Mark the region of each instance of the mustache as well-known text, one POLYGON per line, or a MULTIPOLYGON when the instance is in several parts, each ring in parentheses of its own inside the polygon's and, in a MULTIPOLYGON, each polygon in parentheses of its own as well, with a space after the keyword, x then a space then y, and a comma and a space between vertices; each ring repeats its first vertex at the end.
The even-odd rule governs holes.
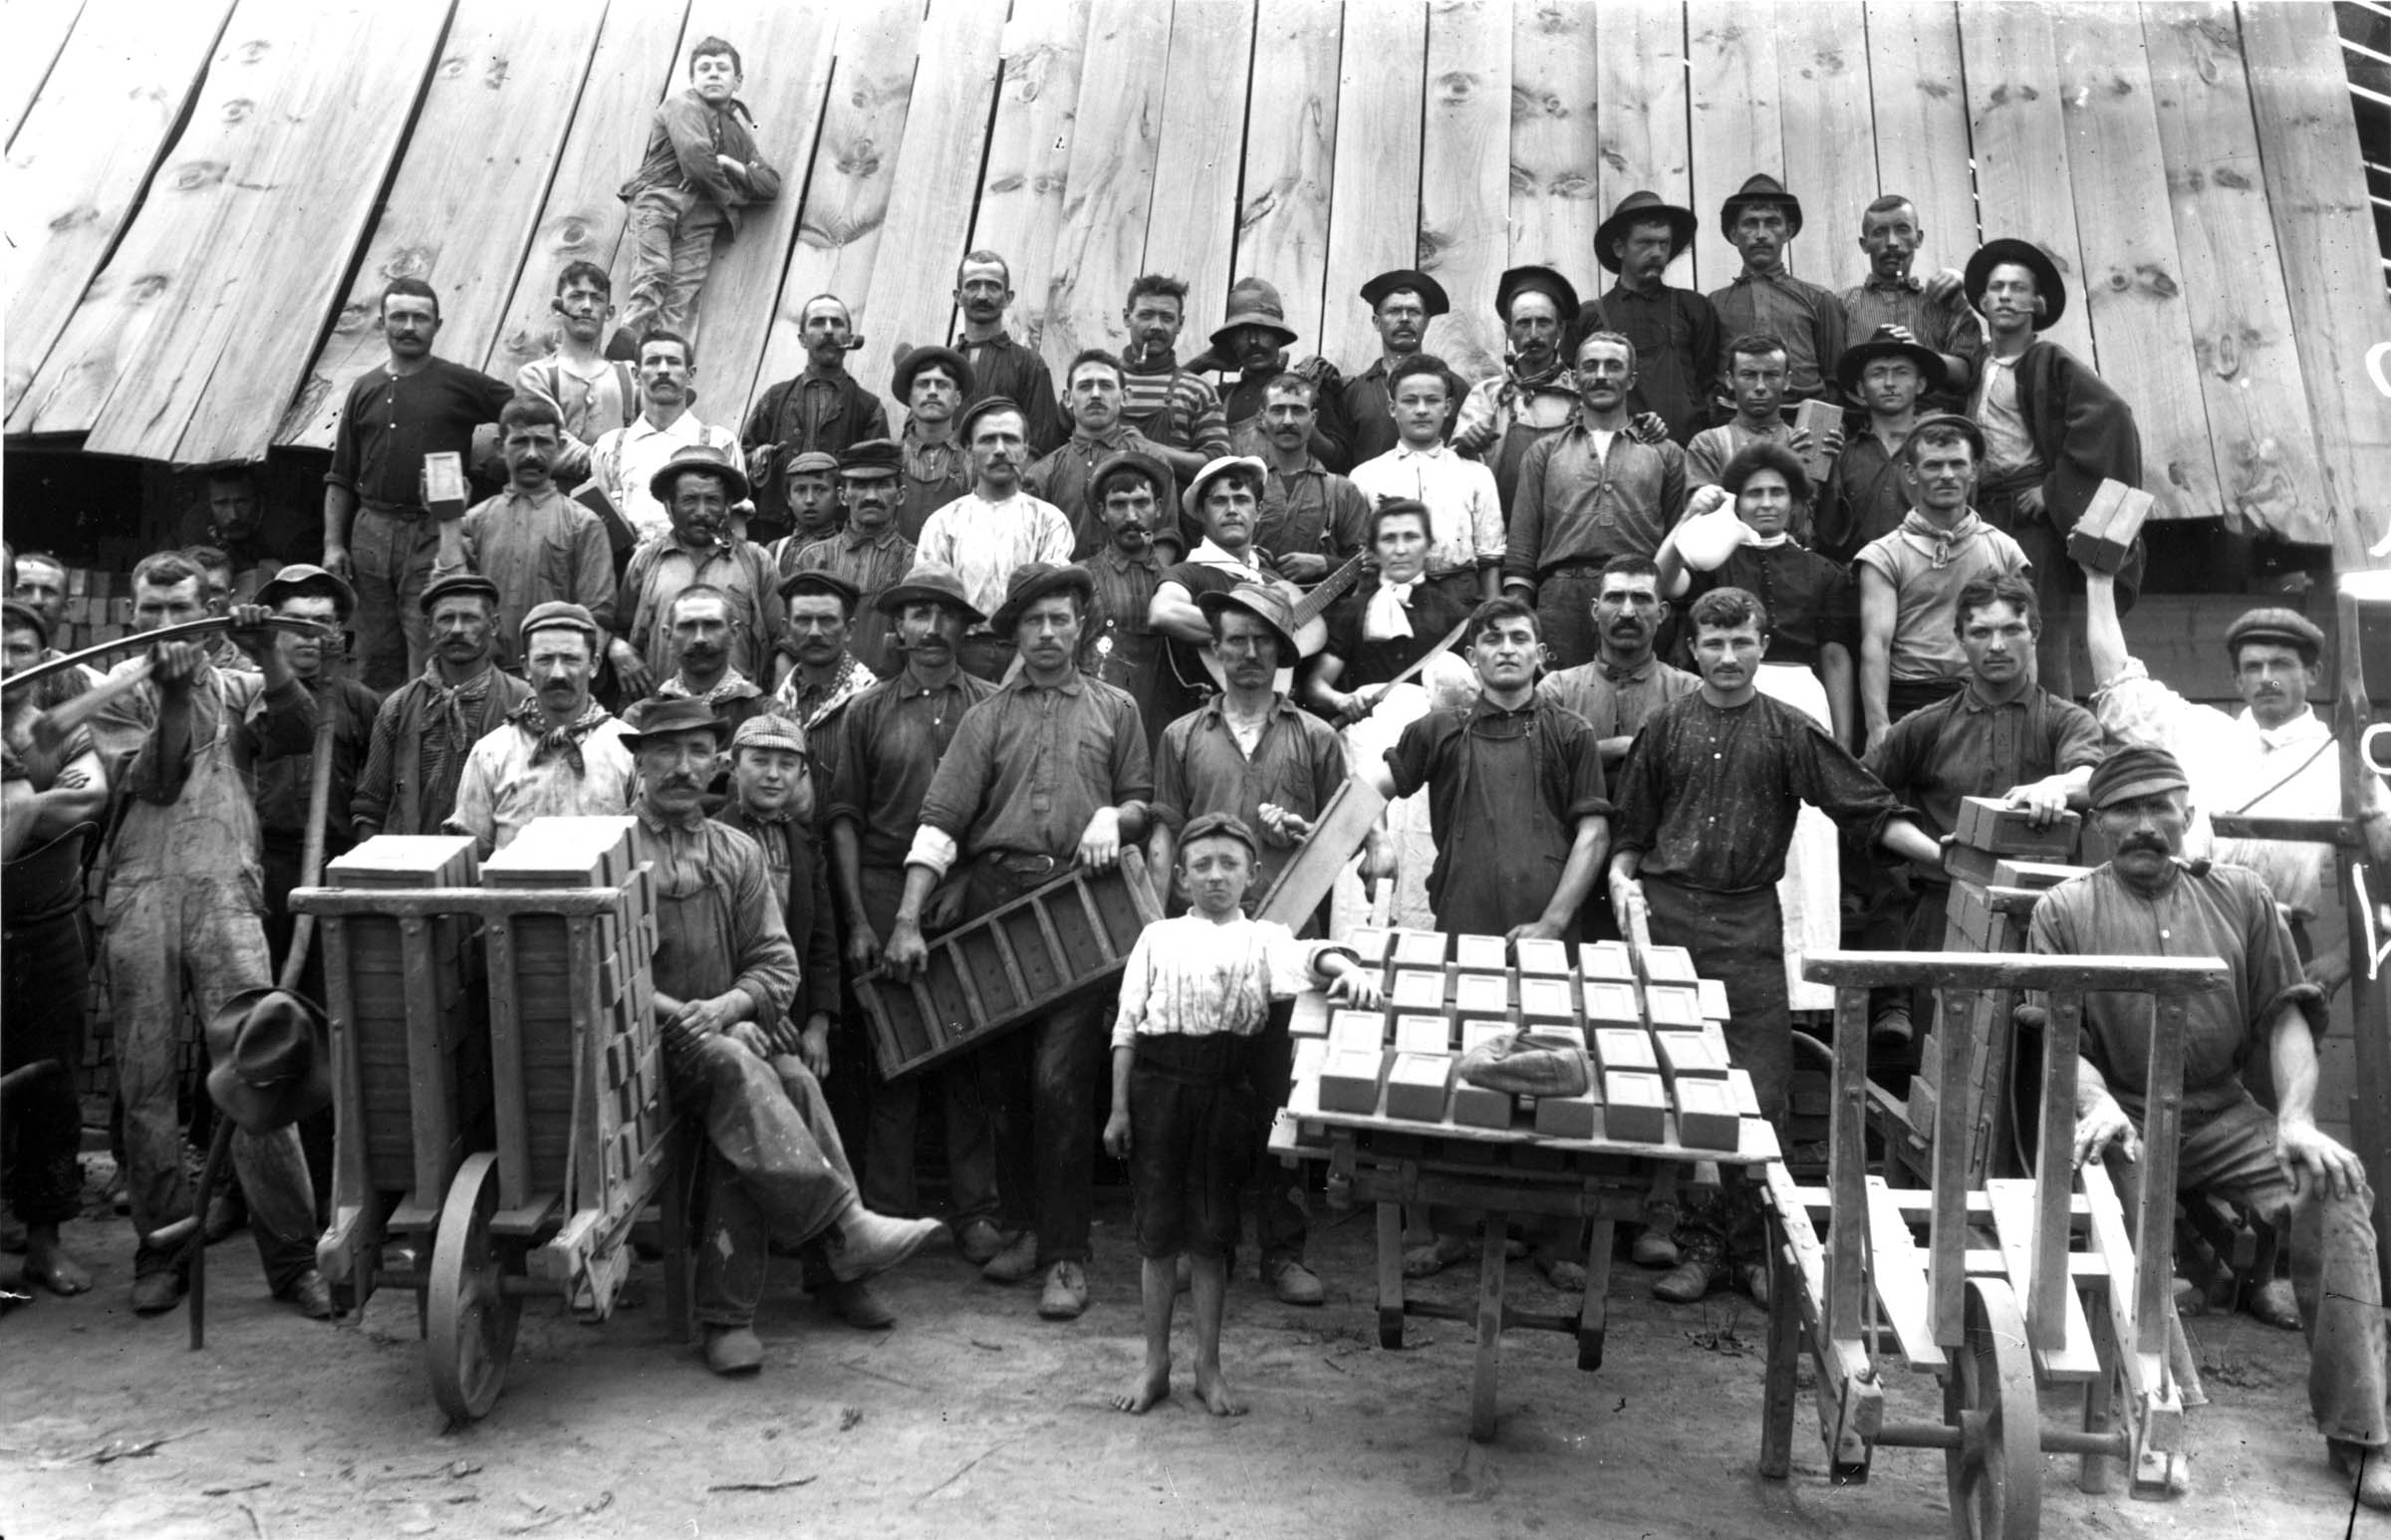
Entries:
POLYGON ((2173 855, 2165 841, 2155 835, 2129 835, 2116 846, 2117 855, 2144 851, 2163 856, 2173 855))
POLYGON ((702 790, 703 788, 696 778, 685 774, 676 772, 666 777, 659 783, 660 789, 677 789, 702 790))

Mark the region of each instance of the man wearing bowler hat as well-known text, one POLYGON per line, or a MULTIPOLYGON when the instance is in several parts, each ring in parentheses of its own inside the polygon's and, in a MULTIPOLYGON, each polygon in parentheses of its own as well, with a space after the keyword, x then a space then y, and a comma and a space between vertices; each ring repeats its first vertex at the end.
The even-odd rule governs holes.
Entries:
POLYGON ((1510 507, 1520 463, 1529 445, 1573 421, 1578 403, 1571 377, 1570 343, 1580 306, 1576 290, 1565 277, 1547 267, 1527 266, 1506 270, 1498 281, 1495 308, 1503 323, 1509 350, 1505 373, 1471 386, 1456 418, 1452 444, 1457 450, 1480 459, 1492 468, 1502 508, 1510 507))
POLYGON ((626 566, 616 603, 611 656, 622 695, 636 700, 677 668, 668 621, 670 603, 683 588, 704 583, 728 596, 734 622, 729 641, 729 666, 752 678, 768 678, 783 620, 776 569, 761 548, 737 534, 731 508, 749 495, 745 474, 725 452, 700 445, 682 450, 655 471, 649 482, 651 493, 668 510, 669 528, 643 541, 626 566))
MULTIPOLYGON (((976 608, 993 613, 1004 601, 1011 575, 1025 564, 1068 564, 1076 539, 1070 518, 1057 507, 1023 490, 1023 478, 1032 457, 1027 416, 1022 406, 1006 396, 984 396, 965 409, 958 428, 970 457, 974 481, 972 490, 930 516, 919 540, 919 558, 955 570, 976 608)), ((1001 679, 1013 655, 1008 637, 976 630, 966 637, 962 661, 966 669, 988 679, 1001 679)))
MULTIPOLYGON (((965 628, 983 621, 950 569, 925 564, 878 598, 877 606, 892 623, 902 672, 860 695, 836 720, 834 763, 822 809, 836 898, 846 922, 846 956, 854 976, 879 965, 906 886, 906 860, 930 785, 967 710, 995 693, 998 686, 961 670, 957 655, 965 628)), ((1001 1249, 993 1147, 978 1075, 971 1065, 956 1065, 890 1082, 872 1076, 863 1188, 867 1204, 879 1211, 908 1216, 922 1210, 915 1168, 917 1116, 926 1089, 942 1109, 951 1226, 961 1253, 974 1265, 986 1264, 1001 1249)), ((926 922, 933 930, 960 901, 960 884, 952 884, 949 903, 930 900, 926 922)))
POLYGON ((1694 291, 1672 287, 1663 280, 1667 269, 1693 241, 1699 221, 1691 209, 1666 203, 1648 189, 1631 192, 1595 231, 1596 259, 1618 279, 1611 289, 1582 308, 1577 316, 1577 337, 1610 330, 1631 341, 1640 364, 1627 406, 1631 414, 1657 413, 1666 424, 1668 436, 1682 447, 1712 418, 1724 358, 1720 321, 1709 300, 1694 291))
POLYGON ((873 605, 878 596, 897 584, 917 562, 917 547, 898 526, 904 458, 899 444, 885 438, 852 444, 837 464, 848 518, 845 527, 804 547, 782 563, 782 597, 789 600, 788 582, 801 572, 824 571, 855 588, 860 606, 851 648, 876 677, 887 678, 903 664, 890 643, 888 618, 873 605))
POLYGON ((350 802, 355 837, 360 841, 384 833, 411 836, 437 834, 452 811, 467 755, 473 746, 534 695, 530 684, 496 665, 496 585, 486 578, 468 573, 435 578, 421 598, 432 638, 432 658, 425 671, 385 698, 376 717, 365 766, 350 802))
MULTIPOLYGON (((2317 1042, 2328 1030, 2324 992, 2306 978, 2273 897, 2257 874, 2236 865, 2182 860, 2193 811, 2185 766, 2163 748, 2118 748, 2093 773, 2087 791, 2111 858, 2107 863, 2044 894, 2027 931, 2030 951, 2056 955, 2215 957, 2227 962, 2231 988, 2186 996, 2175 1169, 2179 1189, 2200 1189, 2247 1207, 2288 1237, 2292 1290, 2311 1354, 2307 1398, 2339 1484, 2367 1508, 2391 1511, 2391 1430, 2386 1427, 2385 1332, 2370 1188, 2359 1157, 2316 1128, 2317 1042), (2275 1101, 2271 1115, 2245 1086, 2255 1060, 2270 1068, 2275 1101)), ((2083 995, 2082 1038, 2076 1068, 2074 1160, 2139 1160, 2148 1102, 2175 1090, 2146 1084, 2155 1004, 2137 993, 2083 995)), ((2144 1235, 2167 1233, 2168 1215, 2145 1215, 2144 1235)))
POLYGON ((623 740, 624 724, 590 696, 601 632, 586 610, 558 602, 536 608, 524 621, 520 642, 532 695, 471 747, 457 789, 455 805, 441 831, 473 835, 483 859, 508 845, 531 819, 544 816, 618 815, 628 810, 637 770, 623 740))
POLYGON ((1371 307, 1372 325, 1381 340, 1381 356, 1359 375, 1344 379, 1331 395, 1335 409, 1323 427, 1339 450, 1339 457, 1330 459, 1330 469, 1346 471, 1395 448, 1400 436, 1391 410, 1392 400, 1389 373, 1395 365, 1423 351, 1426 330, 1434 318, 1450 313, 1451 304, 1441 283, 1421 271, 1406 269, 1380 273, 1362 286, 1359 297, 1371 307))
MULTIPOLYGON (((1082 675, 1075 659, 1093 586, 1085 570, 1034 561, 1013 571, 992 629, 1015 640, 1022 665, 1020 674, 966 713, 929 788, 907 861, 906 884, 885 952, 886 966, 904 979, 925 961, 924 925, 931 891, 961 871, 967 915, 984 913, 1076 865, 1097 870, 1112 868, 1126 844, 1144 837, 1154 782, 1144 726, 1127 692, 1082 675)), ((1033 1028, 1005 1035, 975 1055, 994 1122, 1005 1246, 983 1267, 984 1276, 1007 1283, 1046 1273, 1039 1311, 1049 1319, 1076 1318, 1086 1307, 1091 1228, 1089 1143, 1096 1133, 1094 1086, 1107 1044, 1102 1004, 1082 1003, 1055 1010, 1033 1028)))
POLYGON ((969 491, 972 480, 968 457, 957 433, 957 417, 976 381, 970 366, 959 353, 945 347, 926 346, 909 349, 898 360, 892 382, 893 394, 907 405, 907 422, 900 439, 903 471, 897 517, 898 528, 907 540, 918 542, 929 515, 969 491))
MULTIPOLYGON (((704 1185, 704 1238, 697 1248, 695 1301, 708 1367, 725 1376, 758 1371, 764 1354, 751 1326, 761 1297, 771 1242, 814 1250, 813 1260, 842 1288, 898 1265, 939 1231, 935 1221, 898 1221, 873 1213, 859 1201, 843 1148, 817 1093, 793 1102, 769 1058, 799 1053, 785 1016, 799 986, 799 967, 763 852, 753 839, 704 817, 700 800, 731 734, 700 701, 643 701, 622 741, 637 756, 640 784, 632 842, 636 859, 653 868, 657 897, 656 991, 678 1003, 662 1028, 673 1098, 701 1118, 707 1139, 704 1185)), ((789 1067, 802 1091, 813 1078, 801 1065, 789 1067)))
MULTIPOLYGON (((1833 370, 1845 346, 1848 326, 1840 298, 1833 292, 1793 277, 1785 266, 1785 249, 1804 225, 1800 202, 1772 176, 1756 172, 1721 206, 1721 232, 1741 256, 1742 268, 1728 284, 1707 295, 1726 339, 1754 334, 1772 334, 1785 341, 1787 358, 1786 397, 1790 402, 1833 395, 1833 370)), ((1718 364, 1723 372, 1732 365, 1723 353, 1718 364)))

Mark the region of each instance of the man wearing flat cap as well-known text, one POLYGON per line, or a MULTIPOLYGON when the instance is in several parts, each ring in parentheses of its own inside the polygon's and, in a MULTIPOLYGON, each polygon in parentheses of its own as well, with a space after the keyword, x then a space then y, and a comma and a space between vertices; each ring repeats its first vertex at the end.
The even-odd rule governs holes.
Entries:
MULTIPOLYGON (((2186 996, 2176 1182, 2240 1204, 2289 1237, 2293 1291, 2310 1348, 2309 1402, 2339 1479, 2366 1507, 2391 1510, 2391 1437, 2386 1428, 2385 1338, 2370 1189, 2359 1158, 2314 1126, 2318 1041, 2328 1028, 2324 992, 2305 978, 2290 935, 2262 879, 2245 867, 2182 860, 2193 811, 2185 766, 2164 749, 2134 745, 2115 750, 2094 772, 2088 789, 2094 820, 2112 855, 2107 863, 2044 894, 2027 931, 2029 950, 2047 955, 2222 957, 2232 980, 2227 989, 2186 996), (2270 1116, 2244 1084, 2258 1062, 2270 1068, 2276 1109, 2270 1116)), ((2156 1088, 2146 1084, 2155 1002, 2139 993, 2092 993, 2084 996, 2073 1155, 2078 1165, 2112 1151, 2127 1161, 2138 1159, 2145 1109, 2156 1088)))
MULTIPOLYGON (((821 822, 827 833, 834 892, 846 922, 846 954, 852 977, 879 965, 906 887, 906 864, 923 801, 966 711, 995 693, 998 686, 961 670, 957 654, 966 627, 983 622, 951 570, 927 564, 878 597, 877 607, 894 626, 893 640, 903 671, 859 696, 839 715, 821 822)), ((976 1068, 959 1064, 886 1083, 872 1075, 862 1190, 870 1208, 901 1216, 922 1212, 916 1173, 916 1129, 925 1092, 942 1112, 951 1227, 963 1256, 977 1266, 1001 1250, 992 1136, 976 1068)), ((934 931, 942 910, 956 907, 931 899, 926 924, 934 931)))
MULTIPOLYGON (((2296 611, 2278 607, 2253 608, 2229 626, 2224 642, 2244 708, 2233 713, 2189 700, 2158 678, 2128 650, 2112 575, 2087 571, 2086 641, 2095 682, 2090 701, 2101 728, 2116 741, 2166 748, 2193 773, 2192 804, 2205 813, 2333 820, 2343 814, 2339 759, 2331 730, 2308 702, 2317 687, 2324 633, 2296 611)), ((2292 932, 2322 982, 2336 988, 2349 967, 2345 940, 2337 936, 2311 954, 2308 930, 2323 904, 2332 846, 2297 842, 2211 838, 2202 818, 2189 833, 2193 852, 2255 871, 2290 916, 2292 932)))
POLYGON ((1682 447, 1712 418, 1723 361, 1722 334, 1718 315, 1703 295, 1666 284, 1664 274, 1693 241, 1699 221, 1691 209, 1665 203, 1654 192, 1639 190, 1629 194, 1595 232, 1596 259, 1618 278, 1613 287, 1578 311, 1576 335, 1581 338, 1607 330, 1630 340, 1641 364, 1626 405, 1631 414, 1657 413, 1666 424, 1668 436, 1682 447))
POLYGON ((496 586, 486 578, 468 573, 434 578, 419 601, 429 622, 433 655, 425 671, 385 698, 377 714, 364 769, 351 800, 351 818, 358 841, 385 833, 409 836, 437 834, 452 811, 467 757, 474 745, 533 697, 531 685, 496 666, 496 586))
MULTIPOLYGON (((850 649, 863 598, 856 587, 833 572, 811 569, 796 573, 781 586, 787 610, 785 649, 789 664, 774 694, 779 710, 797 720, 812 736, 827 730, 837 712, 878 682, 878 676, 850 649)), ((817 775, 827 775, 830 766, 817 758, 817 775)))
POLYGON ((540 816, 620 815, 630 808, 637 768, 623 740, 624 724, 590 697, 601 636, 595 621, 580 607, 555 602, 536 609, 525 619, 519 641, 532 695, 469 749, 453 809, 441 831, 474 836, 482 859, 509 844, 529 821, 540 816))
POLYGON ((1330 459, 1330 469, 1345 471, 1394 449, 1400 437, 1393 417, 1390 370, 1422 350, 1430 321, 1451 311, 1450 300, 1439 282, 1421 271, 1406 269, 1380 273, 1362 286, 1359 297, 1371 308, 1372 326, 1381 341, 1381 356, 1360 374, 1342 380, 1332 391, 1334 410, 1324 414, 1323 429, 1338 447, 1338 457, 1330 459))
POLYGON ((808 362, 798 376, 771 385, 751 408, 740 435, 755 496, 755 527, 749 534, 760 542, 793 532, 796 527, 788 487, 796 459, 813 452, 836 455, 855 442, 889 438, 888 418, 880 397, 849 373, 846 356, 863 344, 854 334, 849 307, 835 295, 819 294, 806 301, 800 315, 800 334, 808 362))
POLYGON ((917 542, 930 515, 969 491, 972 481, 969 460, 957 432, 959 413, 975 383, 971 368, 959 353, 944 347, 926 346, 910 349, 898 359, 892 383, 893 394, 907 406, 907 423, 900 440, 903 472, 896 523, 907 540, 917 542))
MULTIPOLYGON (((971 459, 973 490, 930 515, 919 539, 919 558, 950 568, 959 576, 975 607, 992 614, 1003 604, 1012 573, 1031 563, 1068 564, 1077 539, 1070 518, 1052 504, 1023 490, 1023 476, 1032 458, 1027 414, 1022 406, 1006 396, 983 396, 963 411, 958 429, 971 459)), ((1008 638, 977 629, 965 638, 963 667, 987 679, 1001 678, 1013 654, 1008 638)))
POLYGON ((1026 461, 1048 453, 1062 441, 1065 431, 1048 366, 1037 350, 1011 339, 1002 320, 1014 297, 1007 260, 993 250, 979 249, 967 253, 958 265, 953 296, 963 324, 955 346, 968 365, 972 378, 960 404, 967 408, 995 396, 1015 402, 1022 416, 1026 461))
POLYGON ((1547 267, 1527 266, 1504 271, 1498 283, 1495 307, 1502 321, 1509 351, 1504 374, 1471 386, 1455 420, 1453 447, 1491 466, 1503 509, 1511 506, 1521 460, 1530 444, 1575 420, 1578 403, 1571 375, 1570 343, 1580 306, 1575 287, 1559 273, 1547 267))
POLYGON ((845 524, 840 481, 840 456, 813 449, 784 460, 784 479, 788 508, 788 533, 766 543, 766 549, 784 579, 793 569, 795 558, 809 546, 838 534, 845 524))
POLYGON ((904 460, 900 446, 887 438, 853 444, 837 463, 848 517, 846 527, 799 550, 781 563, 784 600, 788 598, 787 582, 801 572, 824 571, 851 585, 858 595, 859 611, 850 649, 880 679, 892 675, 904 661, 891 647, 889 620, 873 602, 906 576, 918 559, 917 547, 898 526, 904 460))
MULTIPOLYGON (((1128 693, 1081 674, 1076 653, 1093 587, 1084 569, 1033 562, 1014 570, 991 628, 1016 642, 1021 673, 966 713, 930 786, 907 861, 906 884, 883 959, 894 975, 909 978, 927 956, 923 937, 931 892, 959 871, 963 876, 965 917, 985 913, 1077 865, 1099 871, 1115 865, 1125 844, 1143 838, 1154 782, 1145 730, 1128 693)), ((1102 1004, 1084 1003, 1057 1009, 1032 1028, 1008 1034, 974 1055, 993 1119, 1005 1245, 982 1269, 992 1281, 1013 1282, 1046 1272, 1039 1312, 1050 1319, 1071 1319, 1085 1311, 1091 1239, 1089 1142, 1097 1132, 1093 1086, 1106 1052, 1102 1004)))
POLYGON ((557 601, 583 606, 605 628, 612 628, 616 597, 614 561, 607 530, 596 514, 558 488, 552 475, 563 445, 562 417, 552 402, 519 394, 499 413, 500 450, 509 478, 507 489, 467 510, 460 519, 440 519, 432 581, 469 573, 487 580, 497 593, 496 635, 502 666, 516 662, 512 642, 523 617, 540 604, 557 601))
POLYGON ((739 466, 720 450, 699 446, 683 450, 656 470, 650 480, 651 493, 667 508, 670 528, 643 541, 625 568, 615 608, 615 639, 609 652, 623 696, 637 699, 677 668, 667 618, 671 601, 684 588, 705 583, 726 595, 735 615, 729 647, 730 666, 751 678, 768 678, 783 620, 777 573, 762 549, 736 533, 731 507, 747 499, 748 483, 739 466))
POLYGON ((640 787, 633 836, 635 858, 653 868, 657 897, 656 989, 678 1004, 662 1029, 673 1098, 700 1116, 706 1133, 703 1237, 698 1247, 694 1300, 708 1367, 725 1376, 758 1371, 764 1355, 752 1329, 773 1242, 800 1248, 831 1283, 827 1303, 840 1314, 878 1302, 842 1298, 843 1292, 902 1261, 938 1232, 935 1222, 885 1219, 860 1203, 844 1151, 812 1075, 802 1062, 776 1068, 771 1058, 802 1056, 785 1019, 802 979, 765 854, 752 838, 704 817, 700 798, 731 735, 708 709, 694 701, 643 701, 621 742, 636 756, 640 787))
MULTIPOLYGON (((1784 340, 1787 354, 1787 400, 1833 397, 1833 373, 1849 331, 1841 299, 1831 291, 1793 277, 1785 267, 1785 248, 1800 232, 1804 220, 1800 203, 1775 177, 1757 172, 1722 204, 1721 233, 1739 253, 1743 265, 1730 283, 1707 295, 1726 339, 1751 334, 1772 334, 1784 340)), ((1732 366, 1723 353, 1719 368, 1724 372, 1732 366)))

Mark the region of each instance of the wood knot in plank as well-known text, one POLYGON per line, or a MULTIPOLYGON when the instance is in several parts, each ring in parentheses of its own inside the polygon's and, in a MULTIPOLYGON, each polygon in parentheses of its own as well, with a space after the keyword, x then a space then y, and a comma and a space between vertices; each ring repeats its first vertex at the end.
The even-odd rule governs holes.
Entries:
POLYGON ((100 214, 95 206, 86 203, 62 212, 49 221, 49 228, 55 232, 65 232, 78 226, 96 222, 100 214))
POLYGON ((157 272, 134 275, 125 286, 124 297, 128 304, 148 304, 162 296, 172 285, 171 275, 157 272))
POLYGON ((1478 89, 1478 79, 1474 74, 1464 71, 1447 71, 1436 79, 1436 97, 1439 102, 1450 105, 1466 102, 1475 95, 1478 89))
POLYGON ((421 278, 429 271, 432 263, 432 253, 420 247, 399 247, 378 269, 387 281, 403 278, 421 278))
POLYGON ((553 238, 555 244, 563 249, 578 250, 590 243, 590 228, 579 216, 567 218, 558 228, 553 238))
POLYGON ((200 190, 223 182, 229 168, 222 162, 202 159, 182 162, 173 169, 168 178, 167 185, 171 190, 188 192, 200 190))
POLYGON ((344 306, 336 318, 332 330, 339 335, 353 335, 368 327, 376 318, 375 309, 362 300, 344 306))
POLYGON ((1918 84, 1918 89, 1933 100, 1942 101, 1950 99, 1954 94, 1954 87, 1946 82, 1922 79, 1918 84))
POLYGON ((2040 101, 2040 93, 2030 84, 2013 84, 2005 82, 1995 86, 1988 96, 1989 103, 1995 108, 2008 106, 2013 102, 2028 103, 2040 101))
POLYGON ((462 52, 443 56, 435 70, 439 79, 450 80, 461 77, 469 66, 469 57, 462 52))
POLYGON ((2218 185, 2241 190, 2253 190, 2256 184, 2251 176, 2235 167, 2227 166, 2219 166, 2211 174, 2211 179, 2218 185))
POLYGON ((220 109, 219 115, 222 122, 227 125, 236 125, 247 121, 252 115, 255 109, 254 101, 244 98, 233 98, 225 102, 220 109))
POLYGON ((234 47, 230 52, 231 59, 236 63, 244 65, 253 65, 264 59, 272 50, 274 45, 269 39, 258 38, 249 40, 234 47))
POLYGON ((841 152, 835 165, 841 173, 861 180, 868 179, 878 171, 882 160, 876 142, 867 135, 858 139, 841 152))
POLYGON ((483 73, 482 83, 486 89, 495 90, 501 89, 508 79, 511 67, 508 59, 503 56, 492 57, 483 73))
POLYGON ((1552 196, 1567 199, 1590 199, 1596 196, 1597 190, 1595 179, 1588 173, 1577 171, 1567 171, 1556 176, 1547 184, 1547 192, 1552 196))

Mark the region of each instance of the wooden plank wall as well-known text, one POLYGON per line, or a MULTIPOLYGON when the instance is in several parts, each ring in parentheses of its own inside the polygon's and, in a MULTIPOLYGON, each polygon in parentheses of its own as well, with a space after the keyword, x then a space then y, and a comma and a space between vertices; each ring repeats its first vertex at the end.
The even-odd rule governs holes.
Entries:
MULTIPOLYGON (((140 37, 156 87, 106 146, 63 137, 83 42, 130 0, 41 7, 9 0, 13 47, 0 80, 24 188, 68 152, 92 167, 91 214, 16 243, 8 366, 12 432, 91 435, 90 448, 175 459, 258 453, 287 413, 286 443, 324 442, 323 400, 378 356, 355 308, 395 270, 431 273, 450 321, 441 351, 503 371, 547 348, 554 272, 582 254, 627 275, 617 197, 693 37, 720 32, 747 55, 747 94, 790 186, 721 259, 701 316, 701 415, 732 423, 759 389, 801 367, 797 308, 825 288, 848 299, 868 340, 854 365, 880 386, 899 347, 951 335, 951 264, 968 247, 996 248, 1013 267, 1012 331, 1059 366, 1083 345, 1117 346, 1125 285, 1140 271, 1173 271, 1193 284, 1183 356, 1200 351, 1238 275, 1277 283, 1305 353, 1359 371, 1378 351, 1358 289, 1376 271, 1417 263, 1441 275, 1457 304, 1429 341, 1472 376, 1497 368, 1502 346, 1491 293, 1503 266, 1544 261, 1594 296, 1609 283, 1589 247, 1603 214, 1640 186, 1695 209, 1701 234, 1672 281, 1717 288, 1737 266, 1716 223, 1720 202, 1755 169, 1778 174, 1806 206, 1792 270, 1839 289, 1862 276, 1858 211, 1880 188, 1910 195, 1927 234, 1920 268, 1959 267, 1983 235, 2025 235, 2054 253, 2074 290, 2054 339, 2095 364, 2137 405, 2162 509, 2324 541, 2355 563, 2391 528, 2391 432, 2364 386, 2364 347, 2389 333, 2332 17, 2322 6, 1792 0, 1768 10, 1725 0, 860 0, 835 8, 750 0, 618 0, 553 17, 532 46, 506 4, 329 10, 291 0, 241 0, 204 74, 174 65, 164 25, 140 37), (196 105, 172 144, 161 144, 177 89, 196 105), (326 112, 337 57, 342 112, 326 112)), ((172 19, 204 34, 204 5, 172 19)))

